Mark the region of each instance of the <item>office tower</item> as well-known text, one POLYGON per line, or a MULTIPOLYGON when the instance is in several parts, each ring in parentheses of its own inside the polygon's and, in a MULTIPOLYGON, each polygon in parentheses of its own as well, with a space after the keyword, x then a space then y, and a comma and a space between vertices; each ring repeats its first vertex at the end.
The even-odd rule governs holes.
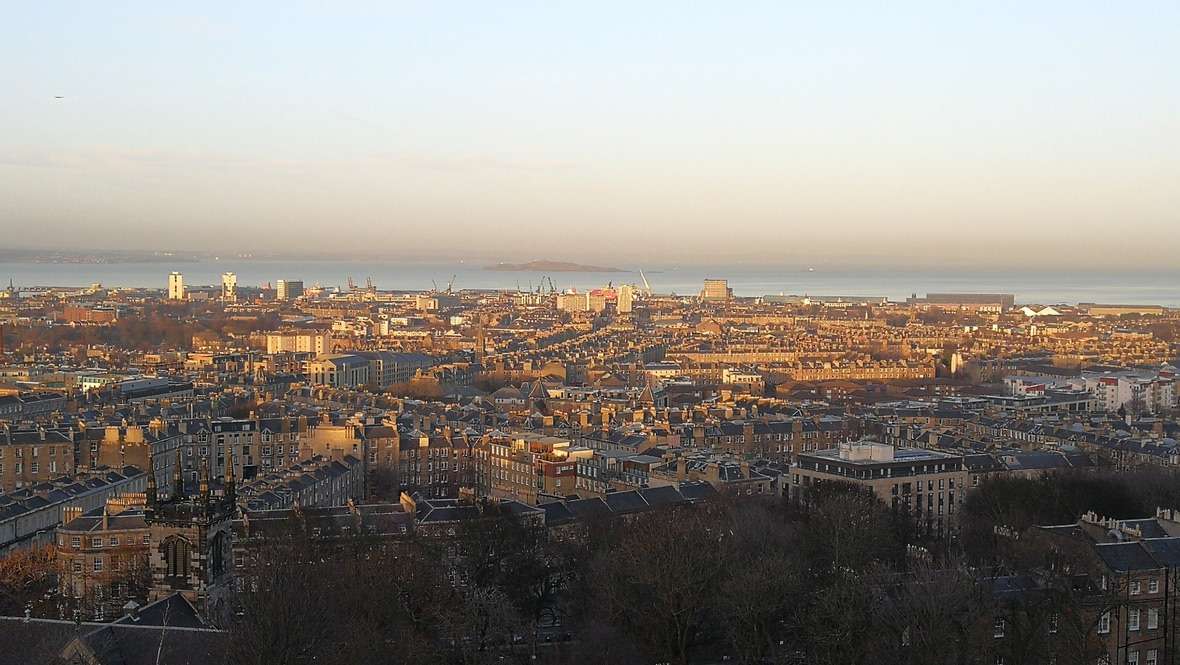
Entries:
POLYGON ((171 300, 186 300, 186 295, 182 273, 174 271, 170 273, 168 281, 168 298, 171 300))
POLYGON ((628 284, 624 284, 619 287, 617 303, 617 312, 622 314, 625 313, 631 313, 634 294, 634 287, 628 284))
POLYGON ((732 295, 732 290, 728 288, 727 280, 723 279, 704 279, 704 287, 701 293, 701 299, 706 302, 724 302, 729 300, 732 295))
POLYGON ((278 280, 276 284, 276 299, 284 301, 289 300, 293 300, 302 296, 304 292, 303 282, 295 280, 278 280))
POLYGON ((232 272, 227 272, 222 274, 222 287, 221 296, 222 300, 233 302, 236 301, 236 291, 237 281, 236 274, 232 272))

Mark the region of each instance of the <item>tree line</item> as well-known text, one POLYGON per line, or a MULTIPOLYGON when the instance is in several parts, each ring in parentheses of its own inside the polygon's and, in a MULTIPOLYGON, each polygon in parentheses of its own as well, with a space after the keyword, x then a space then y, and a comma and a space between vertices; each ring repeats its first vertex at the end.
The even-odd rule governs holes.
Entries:
MULTIPOLYGON (((911 518, 852 486, 824 485, 805 507, 783 500, 737 497, 554 528, 523 524, 509 516, 490 516, 460 526, 453 537, 418 536, 396 542, 358 538, 320 542, 294 531, 258 549, 253 570, 261 571, 230 621, 234 664, 364 662, 466 664, 510 662, 581 663, 818 663, 836 665, 877 662, 938 663, 1004 663, 1092 662, 1102 648, 1095 627, 1095 610, 1105 602, 1101 591, 1068 576, 1046 577, 1044 554, 997 544, 996 528, 1072 522, 1088 509, 1118 517, 1149 517, 1157 505, 1178 505, 1180 486, 1174 473, 1144 472, 1107 477, 1070 473, 1031 479, 989 479, 968 498, 959 539, 926 542, 917 537, 911 518)), ((1073 552, 1075 571, 1082 569, 1085 552, 1073 552)))

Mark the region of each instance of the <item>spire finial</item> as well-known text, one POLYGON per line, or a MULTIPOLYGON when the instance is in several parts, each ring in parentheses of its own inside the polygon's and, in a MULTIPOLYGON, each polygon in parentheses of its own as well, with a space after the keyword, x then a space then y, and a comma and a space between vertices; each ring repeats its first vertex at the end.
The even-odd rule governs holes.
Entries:
POLYGON ((202 501, 207 502, 209 498, 210 488, 210 463, 208 459, 206 459, 203 466, 199 483, 199 495, 202 501))
POLYGON ((226 498, 231 504, 235 502, 236 489, 233 450, 233 445, 228 445, 227 449, 226 464, 224 476, 226 498))
POLYGON ((173 471, 173 498, 179 500, 184 498, 184 484, 181 457, 182 452, 181 448, 176 448, 176 454, 175 463, 173 471))
POLYGON ((153 508, 157 499, 157 486, 155 476, 155 469, 153 447, 149 442, 148 446, 146 490, 145 489, 146 499, 146 505, 153 508))

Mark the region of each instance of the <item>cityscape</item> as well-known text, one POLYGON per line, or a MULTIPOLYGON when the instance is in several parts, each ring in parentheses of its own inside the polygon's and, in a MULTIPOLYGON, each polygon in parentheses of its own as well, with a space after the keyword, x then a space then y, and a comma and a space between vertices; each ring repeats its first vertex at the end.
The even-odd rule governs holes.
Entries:
POLYGON ((1025 303, 1006 293, 929 293, 899 301, 845 295, 736 297, 723 276, 703 280, 696 295, 662 295, 648 280, 558 291, 547 278, 537 288, 397 290, 348 278, 344 289, 307 284, 296 275, 255 286, 226 271, 216 285, 193 285, 180 270, 161 274, 160 287, 9 287, 1 293, 0 440, 1 629, 22 636, 20 658, 91 658, 100 663, 164 639, 164 662, 285 662, 290 649, 353 662, 501 662, 644 662, 653 657, 679 662, 805 662, 816 649, 841 662, 943 662, 971 656, 1088 662, 1140 652, 1143 663, 1175 661, 1180 540, 1180 432, 1176 388, 1180 311, 1155 305, 1025 303), (333 637, 362 627, 398 639, 339 643, 333 637))
POLYGON ((430 2, 115 3, 23 3, 6 8, 0 51, 4 128, 0 135, 0 665, 1180 665, 1180 2, 900 3, 430 2))

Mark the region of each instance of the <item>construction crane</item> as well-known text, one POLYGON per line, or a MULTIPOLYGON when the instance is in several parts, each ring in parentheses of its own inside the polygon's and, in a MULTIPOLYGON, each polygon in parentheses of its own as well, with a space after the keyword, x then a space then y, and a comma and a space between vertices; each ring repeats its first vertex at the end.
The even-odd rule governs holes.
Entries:
POLYGON ((371 276, 366 277, 366 289, 370 291, 374 290, 373 282, 371 276))
POLYGON ((353 279, 350 275, 347 279, 347 282, 348 290, 351 291, 355 289, 355 284, 353 279))
POLYGON ((447 286, 446 293, 450 295, 453 291, 453 286, 456 278, 456 274, 453 274, 447 286))
POLYGON ((641 268, 639 272, 643 283, 643 288, 647 295, 651 295, 651 288, 649 283, 641 268))

